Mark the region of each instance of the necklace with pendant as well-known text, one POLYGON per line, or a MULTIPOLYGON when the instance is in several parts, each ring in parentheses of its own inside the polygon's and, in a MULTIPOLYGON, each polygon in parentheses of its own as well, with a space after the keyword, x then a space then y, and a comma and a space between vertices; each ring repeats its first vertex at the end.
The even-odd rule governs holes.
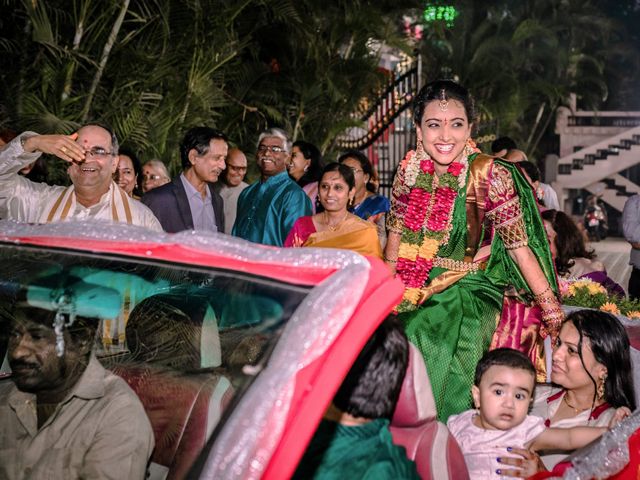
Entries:
POLYGON ((323 214, 325 222, 324 222, 326 226, 330 231, 335 232, 341 225, 346 219, 349 213, 348 211, 347 211, 342 219, 334 225, 329 224, 329 219, 328 215, 326 211, 324 211, 323 214))

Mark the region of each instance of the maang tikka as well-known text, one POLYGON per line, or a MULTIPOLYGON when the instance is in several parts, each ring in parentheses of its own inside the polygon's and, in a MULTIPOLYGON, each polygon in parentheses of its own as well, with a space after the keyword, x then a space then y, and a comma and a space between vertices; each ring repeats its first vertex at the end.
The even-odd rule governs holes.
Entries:
POLYGON ((439 101, 439 107, 442 112, 447 111, 448 107, 448 100, 446 97, 446 93, 444 88, 440 90, 439 101))

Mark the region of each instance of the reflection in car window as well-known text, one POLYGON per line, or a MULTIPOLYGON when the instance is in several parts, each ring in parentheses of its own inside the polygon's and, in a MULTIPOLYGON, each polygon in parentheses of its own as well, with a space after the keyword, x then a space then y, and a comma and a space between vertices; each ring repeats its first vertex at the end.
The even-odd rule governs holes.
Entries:
MULTIPOLYGON (((86 283, 118 292, 114 299, 92 298, 92 315, 101 319, 95 352, 102 364, 124 378, 139 396, 154 428, 156 447, 152 460, 157 468, 178 478, 183 477, 214 430, 265 362, 284 325, 311 289, 240 272, 102 255, 90 255, 21 246, 3 245, 0 249, 0 263, 5 266, 0 273, 0 313, 6 316, 12 302, 19 298, 28 303, 55 301, 51 279, 78 277, 86 283)), ((0 341, 0 358, 4 358, 6 341, 0 341)))

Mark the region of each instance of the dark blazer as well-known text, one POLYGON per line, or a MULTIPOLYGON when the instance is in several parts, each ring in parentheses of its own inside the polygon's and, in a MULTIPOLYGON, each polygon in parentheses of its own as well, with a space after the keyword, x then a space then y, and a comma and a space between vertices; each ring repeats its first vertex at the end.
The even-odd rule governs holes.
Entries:
MULTIPOLYGON (((185 230, 192 230, 194 227, 193 219, 188 200, 180 175, 171 182, 151 190, 143 195, 141 201, 150 208, 166 232, 173 233, 185 230)), ((224 221, 223 200, 219 194, 213 190, 212 184, 208 184, 212 199, 212 204, 215 216, 216 225, 219 232, 224 232, 224 221)))

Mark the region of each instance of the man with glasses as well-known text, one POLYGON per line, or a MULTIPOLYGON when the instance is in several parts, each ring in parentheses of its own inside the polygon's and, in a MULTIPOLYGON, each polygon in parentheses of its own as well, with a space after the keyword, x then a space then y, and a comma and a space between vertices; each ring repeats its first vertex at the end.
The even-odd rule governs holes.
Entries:
POLYGON ((171 182, 150 191, 143 195, 142 202, 152 210, 166 232, 173 233, 186 230, 193 230, 223 232, 224 224, 223 200, 213 188, 213 184, 225 168, 225 162, 228 152, 228 146, 226 136, 218 130, 203 126, 188 129, 180 146, 180 152, 183 172, 171 182))
POLYGON ((45 223, 72 220, 98 219, 137 225, 161 231, 160 223, 148 208, 130 197, 112 180, 118 164, 118 142, 114 134, 106 127, 95 124, 87 124, 71 135, 39 135, 33 132, 24 132, 0 150, 0 209, 5 209, 8 218, 29 223, 45 223), (54 155, 69 163, 67 170, 71 183, 69 187, 55 186, 33 182, 18 174, 22 168, 38 159, 42 153, 54 155))
POLYGON ((295 221, 300 217, 312 214, 311 202, 305 192, 289 176, 286 168, 291 152, 291 141, 282 129, 272 128, 259 135, 256 159, 261 175, 261 179, 242 191, 238 200, 237 216, 233 229, 233 235, 257 243, 278 246, 282 246, 295 221))
POLYGON ((243 190, 249 186, 243 181, 247 171, 247 159, 243 152, 237 148, 233 148, 229 150, 226 162, 226 168, 219 180, 213 186, 214 191, 220 194, 224 202, 224 211, 225 221, 224 232, 230 235, 236 218, 238 198, 243 190))

